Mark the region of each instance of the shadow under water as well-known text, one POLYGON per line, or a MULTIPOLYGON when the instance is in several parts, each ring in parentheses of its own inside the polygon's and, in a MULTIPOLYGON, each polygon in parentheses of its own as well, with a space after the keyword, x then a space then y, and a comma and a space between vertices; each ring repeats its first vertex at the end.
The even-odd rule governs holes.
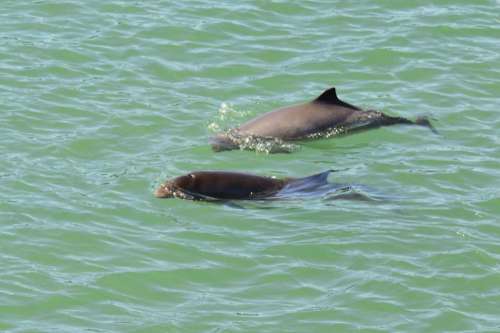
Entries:
POLYGON ((385 194, 369 186, 361 184, 353 184, 328 182, 327 178, 333 170, 329 170, 322 173, 299 179, 292 181, 274 195, 256 200, 217 200, 216 202, 232 207, 239 208, 253 207, 258 208, 274 208, 273 203, 281 202, 285 201, 289 203, 298 202, 302 203, 306 200, 318 200, 324 202, 329 202, 341 200, 356 201, 370 203, 385 203, 397 199, 385 194))
POLYGON ((270 197, 257 200, 219 200, 210 202, 221 204, 229 207, 242 209, 247 208, 270 209, 282 207, 284 203, 287 205, 295 206, 296 204, 302 206, 305 201, 318 201, 327 204, 330 202, 345 200, 346 201, 353 201, 376 204, 383 204, 396 199, 383 194, 367 186, 358 184, 327 183, 314 187, 313 186, 300 188, 294 186, 286 187, 275 195, 270 197))

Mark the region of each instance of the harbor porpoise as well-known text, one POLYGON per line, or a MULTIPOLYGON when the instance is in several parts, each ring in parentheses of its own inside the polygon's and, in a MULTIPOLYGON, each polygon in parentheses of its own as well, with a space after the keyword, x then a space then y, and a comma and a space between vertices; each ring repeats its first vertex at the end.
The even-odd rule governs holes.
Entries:
POLYGON ((401 117, 390 116, 376 110, 365 110, 341 100, 337 97, 336 89, 332 87, 313 100, 302 104, 285 107, 266 113, 224 133, 220 133, 211 139, 211 144, 214 151, 220 151, 236 149, 244 147, 244 143, 252 139, 289 141, 326 138, 389 125, 402 124, 426 126, 435 132, 434 128, 426 117, 417 117, 414 121, 401 117))
POLYGON ((158 187, 154 193, 157 198, 178 198, 192 200, 214 201, 225 200, 258 200, 283 197, 279 193, 283 193, 285 197, 292 197, 294 194, 312 192, 324 185, 328 184, 327 180, 329 173, 333 170, 330 170, 307 177, 301 178, 286 178, 280 179, 238 172, 220 171, 202 171, 192 172, 172 179, 167 181, 158 187))

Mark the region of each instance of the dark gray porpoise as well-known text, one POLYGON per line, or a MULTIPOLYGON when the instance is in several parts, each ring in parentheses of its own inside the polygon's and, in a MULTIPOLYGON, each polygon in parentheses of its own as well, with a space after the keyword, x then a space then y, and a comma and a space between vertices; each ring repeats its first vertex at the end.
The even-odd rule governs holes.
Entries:
POLYGON ((193 172, 170 180, 159 186, 154 193, 157 198, 179 198, 183 199, 212 201, 223 200, 257 200, 271 198, 280 198, 279 194, 283 191, 288 197, 298 192, 303 193, 314 190, 328 183, 327 180, 330 170, 304 178, 291 178, 277 179, 244 173, 220 171, 203 171, 193 172))
POLYGON ((245 123, 239 127, 231 130, 227 133, 221 133, 211 139, 211 144, 214 151, 237 149, 242 139, 249 137, 276 138, 286 141, 313 139, 351 133, 357 131, 397 124, 409 124, 426 126, 435 131, 426 117, 420 117, 413 121, 400 117, 393 117, 374 110, 364 110, 340 100, 337 96, 335 88, 329 88, 313 101, 302 104, 286 107, 264 114, 245 123))

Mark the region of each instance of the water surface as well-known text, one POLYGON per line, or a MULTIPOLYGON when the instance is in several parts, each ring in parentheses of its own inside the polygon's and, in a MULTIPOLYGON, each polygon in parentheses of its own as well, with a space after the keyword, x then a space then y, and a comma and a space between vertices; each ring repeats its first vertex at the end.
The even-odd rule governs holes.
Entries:
POLYGON ((67 1, 4 1, 0 9, 0 268, 0 330, 7 332, 454 332, 500 332, 500 226, 500 134, 500 5, 497 1, 393 2, 336 2, 190 1, 67 1), (420 127, 390 127, 332 140, 306 142, 293 154, 268 155, 243 150, 214 154, 206 142, 214 130, 236 124, 274 108, 311 99, 334 84, 341 100, 412 119, 420 114, 433 117, 440 136, 420 127), (332 182, 362 184, 400 199, 379 203, 324 198, 238 207, 153 198, 152 191, 163 179, 202 169, 242 171, 277 177, 300 177, 330 169, 344 170, 329 177, 332 182))

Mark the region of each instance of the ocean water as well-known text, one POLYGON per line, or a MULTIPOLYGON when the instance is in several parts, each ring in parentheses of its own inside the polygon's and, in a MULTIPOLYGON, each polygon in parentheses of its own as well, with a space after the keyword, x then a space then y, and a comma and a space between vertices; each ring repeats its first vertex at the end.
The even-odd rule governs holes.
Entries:
POLYGON ((299 2, 273 1, 3 1, 0 11, 0 332, 500 332, 500 3, 496 1, 386 1, 366 2, 317 1, 299 2), (431 117, 439 135, 417 126, 395 126, 338 138, 302 143, 292 155, 245 151, 214 153, 206 142, 213 133, 278 107, 309 100, 334 85, 341 99, 360 106, 414 119, 422 114, 431 117), (329 169, 340 170, 329 177, 332 182, 360 184, 384 200, 365 201, 312 197, 266 203, 253 202, 235 205, 156 199, 151 193, 161 181, 194 170, 232 170, 279 177, 301 177, 329 169))

